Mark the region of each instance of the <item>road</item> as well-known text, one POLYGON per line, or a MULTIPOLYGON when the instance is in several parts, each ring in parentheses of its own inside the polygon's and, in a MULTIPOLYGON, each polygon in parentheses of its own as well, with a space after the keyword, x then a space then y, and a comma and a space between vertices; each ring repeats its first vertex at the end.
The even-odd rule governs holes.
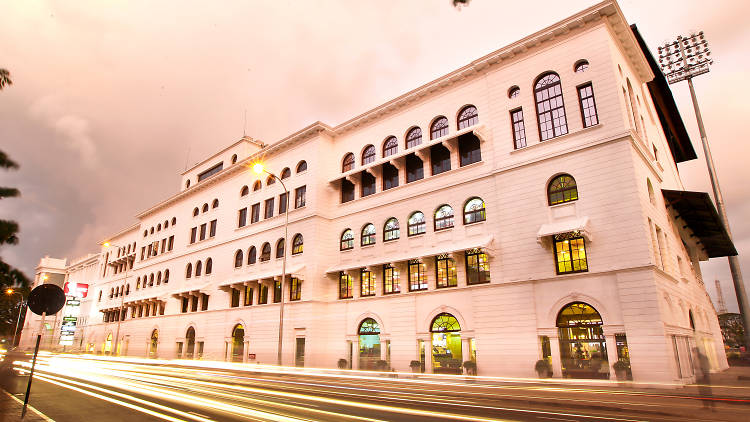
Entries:
MULTIPOLYGON (((616 387, 611 384, 598 382, 570 384, 532 380, 509 380, 403 374, 358 373, 350 371, 316 370, 204 361, 179 361, 45 354, 39 358, 35 371, 31 402, 38 410, 57 422, 76 421, 247 421, 492 421, 522 420, 527 421, 624 421, 745 420, 750 411, 750 387, 746 399, 736 394, 731 398, 715 396, 716 412, 703 409, 700 397, 675 390, 648 390, 616 387)), ((3 388, 22 399, 28 376, 10 376, 3 374, 0 378, 3 388)), ((18 369, 28 368, 28 363, 19 358, 14 366, 18 369)))

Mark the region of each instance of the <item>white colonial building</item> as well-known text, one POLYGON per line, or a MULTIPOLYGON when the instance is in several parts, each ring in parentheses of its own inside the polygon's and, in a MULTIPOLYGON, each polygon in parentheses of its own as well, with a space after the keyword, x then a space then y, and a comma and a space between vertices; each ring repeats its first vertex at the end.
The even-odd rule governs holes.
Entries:
MULTIPOLYGON (((179 192, 139 214, 135 225, 106 239, 112 245, 78 262, 38 268, 37 281, 47 272, 67 274, 68 280, 89 284, 72 347, 90 352, 152 357, 276 363, 280 302, 283 298, 283 364, 317 367, 344 365, 357 369, 390 368, 407 372, 412 364, 426 372, 461 373, 464 361, 475 361, 479 375, 535 377, 535 362, 547 359, 555 377, 608 378, 618 359, 630 365, 635 381, 687 382, 693 379, 692 347, 701 347, 716 371, 727 367, 717 318, 702 281, 699 260, 736 253, 706 193, 684 191, 676 163, 697 158, 666 82, 636 29, 629 25, 615 1, 605 1, 488 55, 337 126, 317 122, 270 145, 245 137, 182 173, 179 192), (259 160, 278 177, 258 177, 249 167, 259 160), (280 283, 285 252, 287 279, 280 283), (290 194, 287 209, 282 182, 290 194)), ((34 319, 24 329, 24 346, 33 345, 34 319)))

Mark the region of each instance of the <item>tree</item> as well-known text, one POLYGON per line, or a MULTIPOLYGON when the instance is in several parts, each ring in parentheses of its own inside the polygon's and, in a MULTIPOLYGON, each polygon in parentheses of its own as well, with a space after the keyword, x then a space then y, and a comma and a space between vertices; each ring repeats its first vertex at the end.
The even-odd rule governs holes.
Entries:
POLYGON ((2 89, 7 85, 12 85, 12 81, 10 78, 10 74, 8 70, 3 68, 0 68, 0 89, 2 89))
POLYGON ((718 316, 719 323, 725 345, 735 348, 743 345, 744 333, 744 328, 740 314, 734 313, 725 313, 718 316))

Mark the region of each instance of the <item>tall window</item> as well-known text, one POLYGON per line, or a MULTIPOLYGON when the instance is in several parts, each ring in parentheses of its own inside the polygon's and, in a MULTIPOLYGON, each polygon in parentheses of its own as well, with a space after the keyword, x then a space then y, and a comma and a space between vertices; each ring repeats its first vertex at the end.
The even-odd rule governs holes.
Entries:
POLYGON ((413 182, 424 178, 424 174, 423 161, 418 157, 414 154, 410 154, 406 156, 406 179, 407 183, 413 182))
POLYGON ((570 237, 571 233, 556 235, 554 241, 556 264, 556 269, 558 274, 582 272, 588 271, 584 239, 581 237, 570 237))
POLYGON ((482 199, 477 197, 473 197, 466 202, 464 206, 464 224, 470 224, 482 221, 485 221, 486 217, 485 204, 482 199))
POLYGON ((260 203, 257 203, 251 206, 251 224, 254 223, 258 222, 260 218, 260 203))
POLYGON ((406 148, 408 149, 416 146, 422 143, 422 133, 421 128, 417 127, 413 127, 415 128, 410 129, 406 137, 406 148))
POLYGON ((361 287, 360 296, 364 297, 371 296, 375 296, 375 278, 371 271, 364 268, 360 270, 360 281, 361 287))
POLYGON ((264 218, 267 219, 273 217, 274 209, 274 198, 270 198, 265 201, 264 218))
POLYGON ((243 251, 238 249, 235 254, 234 267, 237 268, 241 267, 243 263, 243 251))
POLYGON ((346 250, 353 249, 354 245, 354 237, 352 229, 346 229, 342 234, 340 240, 340 250, 346 250))
POLYGON ((440 116, 434 120, 431 126, 430 131, 430 139, 435 139, 439 138, 448 134, 448 120, 445 116, 440 116))
POLYGON ((427 285, 426 272, 424 263, 417 259, 409 261, 408 267, 409 285, 409 291, 427 290, 427 285))
POLYGON ((375 147, 372 145, 368 145, 363 151, 361 160, 363 165, 371 163, 375 161, 376 155, 375 147))
POLYGON ((258 304, 267 304, 268 302, 268 292, 269 288, 267 284, 261 284, 260 286, 259 284, 258 304))
POLYGON ((385 264, 383 267, 383 289, 384 294, 391 294, 400 292, 400 282, 399 273, 397 269, 390 264, 385 264))
POLYGON ((361 235, 361 246, 365 246, 375 244, 376 240, 375 238, 376 230, 374 224, 368 223, 363 227, 361 235))
MULTIPOLYGON (((193 227, 192 229, 191 227, 190 242, 191 244, 196 242, 197 231, 197 227, 193 227)), ((148 257, 149 256, 151 255, 151 245, 149 245, 148 257)))
POLYGON ((408 223, 408 236, 411 236, 425 233, 426 229, 425 224, 424 214, 420 211, 416 211, 409 216, 408 223))
POLYGON ((286 239, 282 238, 277 241, 276 248, 276 258, 280 258, 284 256, 285 252, 285 240, 286 239))
POLYGON ((260 261, 263 262, 269 261, 271 257, 271 247, 270 243, 267 242, 263 244, 261 251, 260 261))
POLYGON ((584 127, 589 127, 599 123, 593 92, 592 84, 590 82, 578 87, 578 92, 580 108, 584 127))
POLYGON ((296 277, 291 277, 290 282, 290 301, 299 301, 301 298, 301 284, 300 280, 296 277))
POLYGON ((441 206, 435 211, 434 220, 434 230, 436 231, 454 227, 454 215, 453 208, 446 204, 441 206))
POLYGON ((297 209, 305 206, 306 200, 306 186, 302 186, 300 187, 295 189, 295 209, 297 209))
POLYGON ((527 146, 526 140, 525 127, 522 108, 520 108, 510 111, 513 133, 514 145, 514 149, 519 149, 527 146))
MULTIPOLYGON (((207 226, 205 223, 200 225, 200 235, 199 239, 203 241, 206 237, 206 230, 207 226)), ((153 254, 156 255, 156 253, 153 254)))
POLYGON ((211 220, 209 224, 209 237, 215 237, 216 233, 217 224, 217 220, 211 220))
POLYGON ((231 291, 230 307, 239 307, 240 301, 240 290, 238 289, 232 288, 231 291))
POLYGON ((568 133, 560 79, 558 75, 554 73, 548 73, 541 76, 538 80, 534 89, 540 135, 540 139, 543 141, 568 133))
POLYGON ((451 170, 450 155, 450 151, 446 147, 441 144, 437 144, 430 147, 430 159, 431 165, 432 175, 436 175, 451 170))
POLYGON ((354 154, 353 153, 349 153, 344 156, 344 158, 342 162, 342 173, 348 172, 349 171, 353 169, 355 164, 354 158, 354 154))
POLYGON ((248 306, 252 305, 253 295, 253 289, 250 285, 246 285, 245 287, 244 298, 244 306, 248 306))
POLYGON ((342 299, 352 298, 352 280, 351 276, 344 272, 340 272, 339 279, 339 298, 342 299))
POLYGON ((208 258, 206 261, 205 268, 205 274, 208 275, 212 273, 212 258, 208 258))
POLYGON ((273 297, 273 301, 274 303, 278 303, 281 301, 282 289, 281 281, 275 281, 274 284, 273 297))
POLYGON ((398 142, 396 136, 391 136, 384 141, 383 150, 383 157, 385 157, 396 154, 398 151, 398 142))
POLYGON ((201 261, 197 261, 195 267, 195 276, 197 277, 201 275, 202 271, 202 263, 201 261))
POLYGON ((399 186, 399 178, 398 169, 390 163, 385 163, 382 167, 383 190, 387 190, 399 186))
POLYGON ((238 227, 243 227, 246 225, 247 217, 247 209, 246 207, 240 210, 239 209, 238 218, 238 227))
MULTIPOLYGON (((192 264, 190 263, 188 263, 186 267, 185 278, 187 279, 192 277, 192 264)), ((146 281, 144 276, 144 281, 143 286, 145 289, 146 285, 146 281)))
POLYGON ((458 130, 460 130, 469 127, 478 123, 478 116, 476 107, 472 105, 467 105, 469 106, 464 107, 459 114, 457 122, 458 130))
POLYGON ((279 196, 279 215, 283 214, 287 212, 288 200, 288 194, 289 193, 285 192, 279 196))
POLYGON ((554 205, 562 203, 574 201, 578 199, 577 185, 575 180, 571 175, 563 174, 554 178, 550 183, 548 187, 548 197, 549 205, 554 205))
POLYGON ((341 202, 344 203, 354 200, 355 188, 354 184, 348 180, 344 179, 341 179, 341 202))
POLYGON ((466 133, 459 136, 458 140, 459 154, 459 162, 460 166, 464 166, 481 161, 481 151, 480 140, 474 133, 466 133))
POLYGON ((302 160, 297 164, 296 171, 298 173, 302 172, 307 170, 307 164, 305 160, 302 160))
POLYGON ((299 254, 303 252, 303 238, 302 234, 297 233, 293 238, 293 245, 292 254, 294 255, 299 254))
POLYGON ((361 196, 363 197, 371 195, 375 193, 376 187, 376 180, 375 176, 364 170, 361 174, 361 196))
POLYGON ((454 259, 447 254, 436 256, 436 272, 437 286, 438 288, 453 287, 457 286, 456 264, 454 259))
POLYGON ((466 269, 467 285, 475 284, 488 283, 490 280, 490 272, 487 254, 480 249, 474 249, 465 252, 466 262, 466 269))
POLYGON ((400 236, 400 229, 398 220, 394 217, 387 220, 384 226, 384 241, 397 240, 400 236))
POLYGON ((255 246, 251 246, 248 251, 248 258, 247 262, 249 265, 254 264, 256 263, 257 255, 257 250, 255 246))

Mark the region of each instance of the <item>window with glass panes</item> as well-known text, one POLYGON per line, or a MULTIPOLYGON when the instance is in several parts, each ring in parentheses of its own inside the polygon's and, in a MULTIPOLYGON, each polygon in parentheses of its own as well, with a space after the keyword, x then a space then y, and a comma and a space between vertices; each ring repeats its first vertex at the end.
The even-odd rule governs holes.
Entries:
POLYGON ((463 108, 458 117, 458 129, 460 130, 469 127, 478 123, 478 115, 476 107, 472 105, 470 105, 463 108))
POLYGON ((437 286, 438 288, 453 287, 457 286, 457 277, 455 260, 446 254, 436 256, 436 274, 437 286))
POLYGON ((421 211, 416 211, 410 216, 408 220, 408 235, 411 236, 425 233, 426 228, 425 223, 424 215, 421 211))
POLYGON ((274 198, 270 198, 265 201, 265 207, 264 218, 269 218, 273 217, 274 213, 274 198))
POLYGON ((376 157, 376 153, 375 148, 373 145, 369 145, 363 150, 362 159, 362 163, 363 165, 368 164, 375 161, 376 157))
POLYGON ((279 197, 279 215, 284 214, 287 210, 288 202, 287 195, 289 195, 285 192, 286 193, 282 193, 279 197))
POLYGON ((354 200, 355 192, 355 185, 348 180, 342 178, 341 183, 341 202, 343 203, 348 202, 354 200))
POLYGON ((565 174, 556 177, 551 181, 548 187, 548 197, 549 205, 554 205, 562 203, 574 201, 578 199, 577 185, 575 180, 572 176, 565 174))
POLYGON ((426 274, 426 268, 424 263, 419 260, 411 260, 408 265, 409 287, 409 291, 414 291, 425 290, 428 288, 426 274))
POLYGON ((370 173, 366 171, 362 171, 360 176, 361 192, 361 197, 365 197, 374 194, 376 191, 376 180, 375 176, 370 173))
POLYGON ((248 285, 249 286, 245 286, 244 299, 244 306, 248 306, 252 305, 253 297, 253 289, 252 287, 248 285))
POLYGON ((303 245, 304 243, 302 234, 298 234, 293 238, 292 249, 292 254, 294 255, 299 254, 303 252, 303 245))
POLYGON ((400 228, 398 220, 393 217, 387 220, 384 226, 384 241, 387 241, 399 239, 400 235, 400 228))
POLYGON ((556 270, 558 274, 582 272, 588 271, 587 261, 585 249, 585 242, 583 237, 578 237, 571 233, 555 235, 554 241, 554 245, 556 264, 556 270))
POLYGON ((399 172, 396 167, 389 163, 385 163, 382 167, 382 180, 383 178, 382 190, 387 190, 399 186, 399 172))
POLYGON ((389 264, 385 264, 383 267, 383 289, 384 294, 391 294, 400 292, 400 282, 399 273, 397 269, 393 266, 389 264))
POLYGON ((340 245, 340 250, 346 250, 353 249, 354 245, 354 237, 352 229, 347 229, 341 234, 340 245))
POLYGON ((538 81, 534 90, 540 136, 542 141, 566 134, 568 133, 567 123, 564 106, 560 79, 558 75, 554 73, 549 73, 542 76, 538 81))
POLYGON ((242 227, 246 225, 247 219, 247 209, 246 207, 240 210, 239 209, 238 218, 238 227, 242 227))
POLYGON ((454 213, 452 207, 446 204, 441 206, 435 211, 434 220, 434 230, 437 231, 454 227, 454 213))
POLYGON ((406 149, 411 148, 421 144, 422 140, 422 133, 421 128, 417 127, 413 127, 407 134, 406 139, 406 149))
POLYGON ((430 133, 430 139, 436 139, 448 135, 449 130, 448 125, 448 120, 445 116, 440 116, 435 120, 431 126, 430 133))
POLYGON ((364 297, 371 296, 375 296, 375 278, 371 271, 364 268, 360 270, 360 284, 361 288, 360 292, 360 296, 364 297))
POLYGON ((464 207, 464 224, 470 224, 486 220, 485 202, 481 198, 475 197, 467 201, 464 207))
POLYGON ((371 222, 363 227, 361 235, 361 246, 365 246, 375 244, 376 240, 375 236, 376 232, 375 226, 371 222))
POLYGON ((436 175, 451 170, 451 162, 450 151, 446 147, 441 144, 437 144, 430 147, 430 159, 432 175, 436 175))
POLYGON ((466 263, 466 269, 467 285, 475 284, 488 283, 490 280, 490 271, 487 254, 479 249, 465 251, 466 263))
POLYGON ((295 277, 291 277, 290 282, 290 301, 297 301, 301 299, 301 283, 299 279, 295 277))
POLYGON ((342 299, 352 298, 352 279, 350 275, 344 272, 340 272, 339 279, 339 298, 342 299))
POLYGON ((295 209, 298 208, 304 207, 306 202, 306 186, 302 186, 300 187, 295 189, 295 209))
POLYGON ((211 220, 209 224, 209 237, 215 237, 216 233, 217 224, 217 220, 211 220))
POLYGON ((579 102, 583 121, 583 126, 587 127, 595 125, 599 123, 598 118, 594 97, 592 85, 590 82, 586 84, 578 87, 579 102))
POLYGON ((390 136, 385 142, 383 148, 383 157, 385 157, 396 154, 398 151, 398 142, 396 137, 394 136, 390 136))
POLYGON ((268 294, 269 286, 265 284, 261 284, 259 287, 258 304, 267 304, 268 302, 268 294))
POLYGON ((510 113, 512 125, 512 129, 514 142, 514 149, 519 149, 527 146, 526 139, 524 118, 522 108, 514 109, 510 113))
POLYGON ((251 210, 251 224, 254 223, 258 222, 260 218, 260 203, 257 203, 252 205, 251 210))
POLYGON ((281 300, 282 288, 281 281, 275 281, 274 283, 273 298, 273 302, 278 304, 281 300))

